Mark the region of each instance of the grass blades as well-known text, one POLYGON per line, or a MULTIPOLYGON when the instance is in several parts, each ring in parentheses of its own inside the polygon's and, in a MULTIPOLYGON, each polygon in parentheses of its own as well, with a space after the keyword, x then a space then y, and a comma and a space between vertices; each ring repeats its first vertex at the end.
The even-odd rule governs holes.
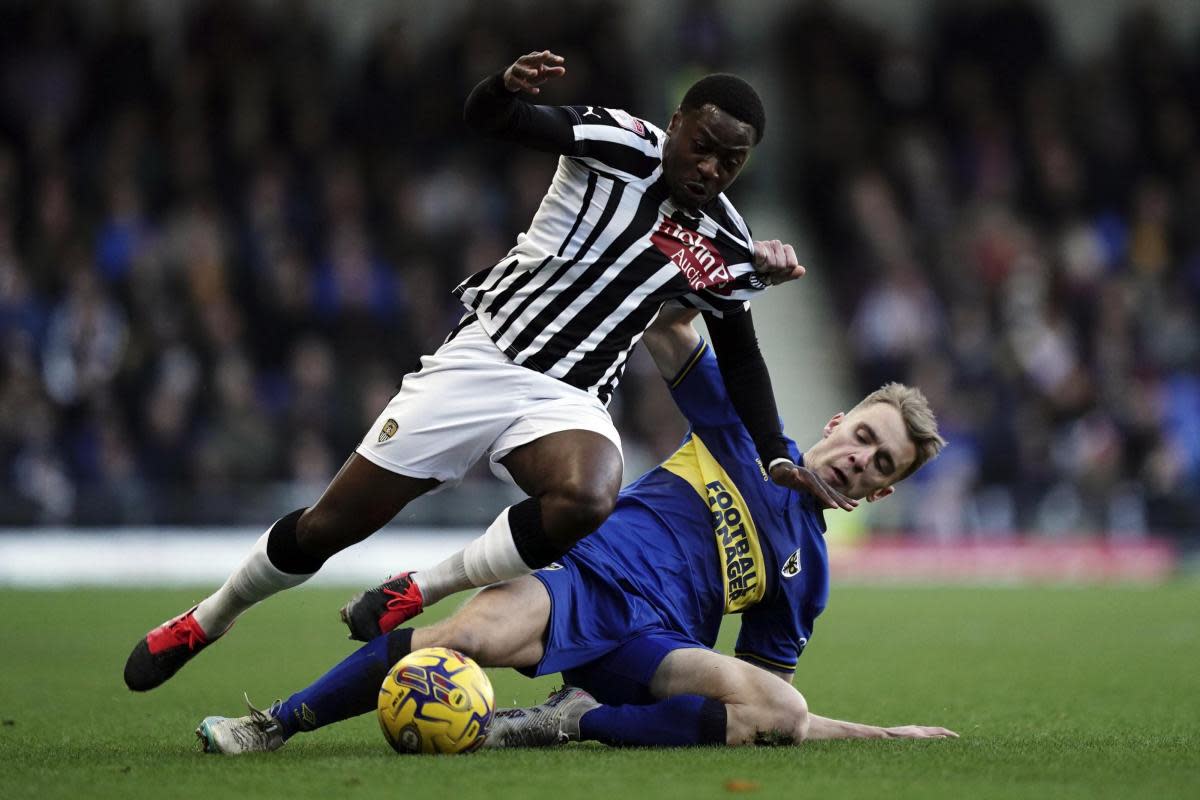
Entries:
MULTIPOLYGON (((125 657, 144 631, 196 601, 205 591, 85 589, 73 592, 0 590, 0 792, 4 798, 293 798, 318 796, 364 798, 684 798, 751 797, 1092 798, 1195 796, 1200 776, 1200 585, 1182 583, 1154 588, 836 588, 795 681, 815 712, 865 723, 946 725, 963 735, 955 741, 814 742, 798 748, 623 750, 584 745, 545 751, 484 752, 464 757, 398 757, 387 747, 371 715, 295 738, 279 753, 230 758, 203 756, 192 732, 203 715, 242 713, 241 692, 262 706, 308 683, 353 648, 337 620, 337 610, 351 590, 301 589, 273 599, 244 617, 230 633, 162 688, 141 696, 127 691, 120 679, 125 657)), ((538 703, 556 683, 550 678, 533 681, 502 669, 491 673, 499 705, 538 703)), ((417 619, 426 623, 454 609, 448 601, 417 619)), ((736 633, 736 619, 730 619, 721 643, 728 650, 736 633)))

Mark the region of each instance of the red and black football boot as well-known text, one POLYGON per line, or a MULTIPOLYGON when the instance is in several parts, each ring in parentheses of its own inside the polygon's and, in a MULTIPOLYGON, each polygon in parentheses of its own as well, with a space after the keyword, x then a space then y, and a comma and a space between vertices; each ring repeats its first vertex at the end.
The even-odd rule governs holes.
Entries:
POLYGON ((391 578, 379 586, 360 593, 352 598, 340 611, 341 619, 349 629, 351 639, 365 642, 391 631, 406 621, 421 613, 424 601, 420 589, 412 579, 413 572, 405 572, 391 578))
POLYGON ((192 658, 218 637, 209 639, 194 618, 195 606, 188 611, 151 630, 135 647, 128 658, 124 671, 124 680, 130 689, 136 691, 147 691, 160 685, 170 678, 192 658))

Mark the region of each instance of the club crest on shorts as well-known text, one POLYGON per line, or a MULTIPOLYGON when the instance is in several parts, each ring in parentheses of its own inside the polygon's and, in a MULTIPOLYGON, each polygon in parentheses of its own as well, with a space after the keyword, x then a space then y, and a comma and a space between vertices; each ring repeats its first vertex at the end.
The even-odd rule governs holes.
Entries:
POLYGON ((388 419, 385 423, 378 436, 378 442, 382 443, 394 436, 398 429, 398 423, 393 419, 388 419))
POLYGON ((800 551, 798 548, 787 560, 782 567, 781 574, 786 578, 793 577, 801 572, 800 551))

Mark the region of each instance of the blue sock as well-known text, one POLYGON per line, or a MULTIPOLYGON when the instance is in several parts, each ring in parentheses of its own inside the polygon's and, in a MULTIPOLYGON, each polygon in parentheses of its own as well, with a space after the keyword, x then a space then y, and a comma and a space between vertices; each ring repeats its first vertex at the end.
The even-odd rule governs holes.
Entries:
POLYGON ((379 636, 352 653, 309 686, 286 699, 273 713, 282 726, 285 739, 299 732, 313 730, 375 709, 380 687, 390 668, 411 651, 412 629, 399 629, 385 636, 379 636))
POLYGON ((644 746, 674 746, 726 744, 727 713, 724 704, 716 700, 696 695, 681 695, 649 705, 600 706, 584 714, 580 721, 580 731, 582 740, 595 740, 611 745, 644 746))

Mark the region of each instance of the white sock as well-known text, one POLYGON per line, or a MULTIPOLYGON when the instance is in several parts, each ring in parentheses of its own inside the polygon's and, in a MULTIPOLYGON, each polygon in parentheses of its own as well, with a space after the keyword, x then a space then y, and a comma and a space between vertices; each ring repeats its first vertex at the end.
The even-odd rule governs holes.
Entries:
POLYGON ((452 555, 431 569, 421 571, 413 577, 421 592, 426 607, 451 594, 476 587, 481 587, 528 574, 533 571, 521 558, 513 541, 506 508, 487 529, 484 534, 473 541, 463 550, 452 555))
POLYGON ((451 594, 468 589, 473 586, 466 572, 464 562, 464 551, 460 550, 430 569, 417 572, 411 577, 420 589, 424 606, 430 606, 451 594))
POLYGON ((269 530, 258 539, 251 551, 223 585, 214 593, 199 603, 194 613, 196 621, 210 639, 225 632, 244 611, 275 593, 299 585, 315 574, 297 575, 282 572, 270 562, 267 553, 269 530))

